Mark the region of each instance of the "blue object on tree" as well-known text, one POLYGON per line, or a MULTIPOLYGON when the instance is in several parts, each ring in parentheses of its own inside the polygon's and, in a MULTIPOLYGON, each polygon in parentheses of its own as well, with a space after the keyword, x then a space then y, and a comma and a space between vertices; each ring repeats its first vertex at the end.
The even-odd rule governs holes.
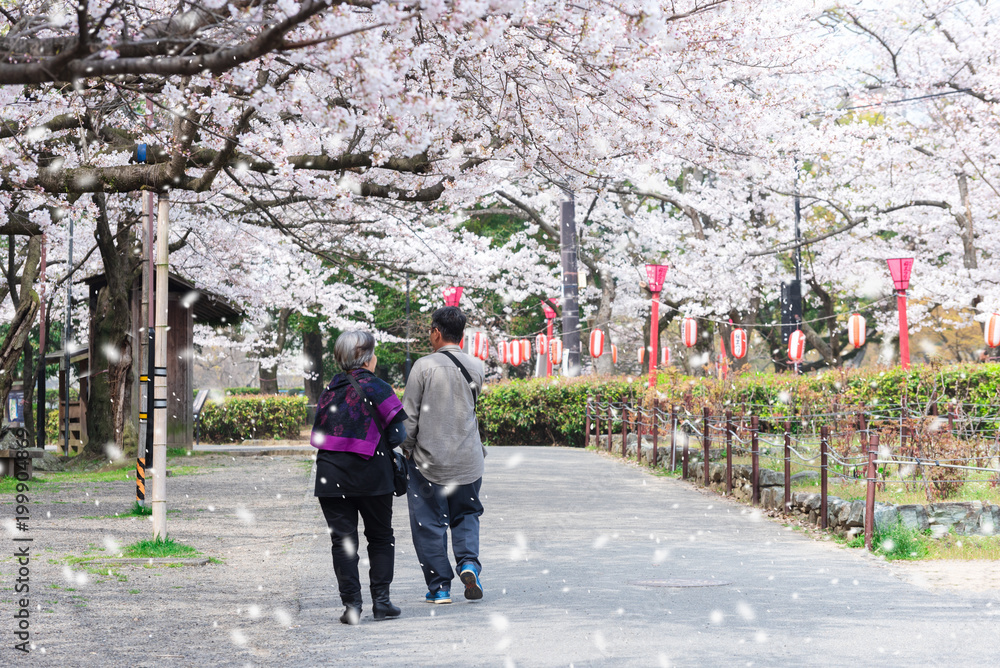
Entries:
POLYGON ((139 163, 146 163, 147 157, 147 145, 144 143, 138 145, 137 150, 137 159, 139 163))

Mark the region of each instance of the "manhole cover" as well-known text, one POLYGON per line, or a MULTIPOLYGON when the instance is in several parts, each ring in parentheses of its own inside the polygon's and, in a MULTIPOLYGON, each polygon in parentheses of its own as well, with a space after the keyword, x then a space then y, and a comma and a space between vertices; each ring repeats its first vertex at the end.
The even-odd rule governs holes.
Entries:
POLYGON ((630 581, 630 584, 637 586, 648 587, 675 588, 708 587, 724 586, 732 584, 730 582, 718 580, 677 579, 666 579, 664 580, 652 580, 630 581))

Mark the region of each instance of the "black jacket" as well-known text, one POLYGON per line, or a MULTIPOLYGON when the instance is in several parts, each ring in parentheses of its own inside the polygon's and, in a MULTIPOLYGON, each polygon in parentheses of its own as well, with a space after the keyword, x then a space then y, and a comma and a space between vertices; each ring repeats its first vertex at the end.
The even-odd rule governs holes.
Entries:
POLYGON ((343 497, 374 496, 394 493, 391 450, 400 446, 406 437, 406 431, 403 423, 407 416, 404 410, 400 410, 385 429, 386 439, 381 439, 372 457, 367 460, 355 453, 324 450, 318 450, 315 497, 343 497))

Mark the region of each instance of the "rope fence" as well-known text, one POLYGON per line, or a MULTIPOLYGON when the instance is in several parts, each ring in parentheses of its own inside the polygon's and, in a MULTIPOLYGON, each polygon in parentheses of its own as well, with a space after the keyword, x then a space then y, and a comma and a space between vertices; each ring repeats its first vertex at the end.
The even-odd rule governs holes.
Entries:
POLYGON ((649 464, 679 471, 682 479, 691 478, 694 453, 700 458, 702 485, 710 488, 712 460, 724 460, 725 494, 733 495, 734 455, 750 459, 751 504, 761 505, 761 459, 779 464, 783 474, 783 509, 788 513, 792 505, 792 468, 818 472, 820 488, 819 526, 827 530, 830 476, 836 482, 865 484, 864 536, 866 548, 872 549, 876 496, 889 482, 924 491, 928 502, 940 500, 969 482, 1000 486, 1000 430, 982 430, 981 425, 1000 423, 1000 405, 991 416, 970 416, 965 405, 983 411, 983 405, 951 403, 943 416, 933 401, 922 414, 906 406, 880 406, 874 410, 846 409, 842 411, 760 416, 753 409, 773 410, 773 405, 748 403, 716 411, 704 406, 700 414, 680 405, 663 406, 657 398, 647 402, 587 397, 585 420, 585 444, 612 453, 615 439, 620 437, 620 456, 629 457, 629 434, 635 438, 635 459, 642 464, 644 440, 651 441, 644 460, 649 464), (983 480, 970 480, 972 473, 984 474, 983 480))

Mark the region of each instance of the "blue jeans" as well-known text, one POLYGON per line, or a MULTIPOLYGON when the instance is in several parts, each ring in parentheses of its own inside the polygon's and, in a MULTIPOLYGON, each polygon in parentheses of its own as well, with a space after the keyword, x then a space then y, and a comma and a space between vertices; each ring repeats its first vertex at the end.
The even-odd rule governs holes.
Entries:
POLYGON ((479 498, 479 492, 482 482, 481 478, 470 484, 451 486, 439 485, 426 480, 411 460, 409 460, 409 477, 407 497, 413 542, 429 591, 434 592, 440 589, 449 590, 455 574, 449 561, 447 532, 450 526, 455 563, 459 568, 466 563, 473 563, 481 570, 479 558, 479 537, 480 517, 484 510, 479 498), (445 489, 451 491, 446 496, 445 489))

